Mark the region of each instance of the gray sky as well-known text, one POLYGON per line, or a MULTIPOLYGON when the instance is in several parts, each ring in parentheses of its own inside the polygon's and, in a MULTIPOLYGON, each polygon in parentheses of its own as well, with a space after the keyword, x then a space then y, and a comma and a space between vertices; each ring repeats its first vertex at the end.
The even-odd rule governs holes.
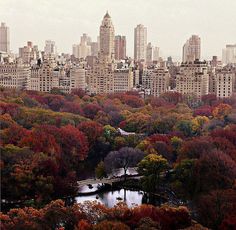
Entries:
POLYGON ((175 58, 180 58, 182 54, 182 47, 185 41, 193 34, 198 34, 202 40, 202 58, 207 58, 213 55, 217 55, 221 56, 222 50, 226 43, 236 43, 236 0, 0 0, 0 21, 5 22, 10 27, 11 39, 11 50, 18 53, 18 48, 21 47, 29 40, 43 49, 45 40, 50 39, 55 40, 58 48, 58 52, 72 52, 72 44, 79 43, 82 33, 87 33, 95 40, 99 32, 99 27, 106 10, 110 12, 115 29, 115 33, 127 36, 127 51, 128 55, 133 56, 133 35, 134 27, 138 24, 144 24, 148 30, 148 39, 152 44, 161 48, 162 53, 165 57, 170 55, 175 58))

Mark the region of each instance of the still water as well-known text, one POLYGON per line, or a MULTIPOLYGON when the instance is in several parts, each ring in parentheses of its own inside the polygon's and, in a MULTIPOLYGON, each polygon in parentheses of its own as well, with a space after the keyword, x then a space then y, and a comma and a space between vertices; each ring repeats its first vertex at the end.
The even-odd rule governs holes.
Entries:
POLYGON ((108 207, 112 207, 118 203, 119 202, 125 202, 128 206, 129 207, 133 207, 133 206, 142 204, 143 194, 143 193, 138 191, 134 191, 122 189, 118 190, 112 191, 101 192, 93 195, 79 196, 75 198, 76 202, 77 203, 81 203, 88 200, 91 201, 97 201, 103 204, 108 207))

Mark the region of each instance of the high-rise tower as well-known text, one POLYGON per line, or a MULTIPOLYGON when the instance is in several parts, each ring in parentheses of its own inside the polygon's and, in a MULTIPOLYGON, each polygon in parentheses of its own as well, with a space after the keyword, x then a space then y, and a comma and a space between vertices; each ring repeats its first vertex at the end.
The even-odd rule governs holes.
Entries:
POLYGON ((136 61, 145 60, 146 60, 146 56, 147 38, 147 28, 140 24, 134 29, 134 58, 136 61))
POLYGON ((5 23, 1 23, 0 30, 0 51, 8 53, 10 52, 10 42, 9 27, 7 27, 5 23))
POLYGON ((183 47, 183 54, 182 61, 185 62, 193 62, 197 59, 200 59, 201 57, 201 40, 199 36, 197 35, 192 35, 186 42, 183 47))
POLYGON ((113 58, 114 54, 114 47, 115 33, 113 24, 110 16, 107 11, 104 17, 102 23, 100 27, 100 53, 101 55, 105 55, 111 58, 113 58))

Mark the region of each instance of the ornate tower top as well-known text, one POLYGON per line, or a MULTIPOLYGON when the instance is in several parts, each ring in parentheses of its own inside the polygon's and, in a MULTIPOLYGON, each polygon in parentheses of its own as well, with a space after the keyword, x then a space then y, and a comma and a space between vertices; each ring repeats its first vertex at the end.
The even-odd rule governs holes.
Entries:
POLYGON ((106 13, 104 16, 104 18, 111 18, 107 10, 106 13))

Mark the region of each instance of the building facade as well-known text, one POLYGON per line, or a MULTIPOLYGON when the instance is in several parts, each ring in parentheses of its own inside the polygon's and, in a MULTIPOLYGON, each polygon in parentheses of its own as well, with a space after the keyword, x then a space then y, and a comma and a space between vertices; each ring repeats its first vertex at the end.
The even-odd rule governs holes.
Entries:
POLYGON ((110 16, 107 11, 104 17, 102 23, 100 27, 100 34, 99 38, 100 42, 100 52, 102 56, 107 56, 111 59, 110 60, 114 58, 115 46, 115 32, 113 24, 110 16))
POLYGON ((1 86, 9 88, 24 89, 30 89, 30 67, 31 66, 20 63, 4 63, 0 64, 0 86, 1 86))
POLYGON ((202 96, 208 94, 209 92, 209 80, 208 67, 206 63, 206 62, 195 61, 192 63, 182 63, 179 71, 176 75, 176 88, 175 90, 180 93, 183 94, 195 95, 200 100, 202 96))
POLYGON ((33 62, 35 62, 35 64, 40 57, 41 59, 41 54, 38 49, 38 46, 33 46, 33 43, 29 41, 28 41, 26 46, 19 48, 19 57, 22 59, 23 63, 30 64, 33 62))
POLYGON ((182 62, 193 62, 197 59, 200 60, 201 56, 201 40, 199 36, 197 35, 192 35, 186 42, 183 47, 183 53, 182 62))
POLYGON ((224 50, 223 48, 222 57, 222 62, 225 64, 235 64, 236 62, 236 44, 232 45, 233 44, 228 44, 224 50))
POLYGON ((86 78, 88 83, 88 89, 91 95, 92 94, 100 94, 113 93, 114 91, 114 71, 115 67, 114 60, 114 48, 115 42, 114 44, 115 34, 114 27, 110 16, 107 11, 102 21, 102 23, 100 27, 100 34, 99 38, 100 44, 100 49, 96 63, 94 63, 93 67, 88 69, 86 74, 86 78))
POLYGON ((115 36, 115 59, 117 60, 121 60, 126 58, 126 37, 124 36, 119 35, 115 36))
POLYGON ((56 55, 57 53, 57 48, 55 43, 56 42, 51 40, 47 40, 46 39, 45 44, 44 50, 45 54, 50 55, 56 55))
POLYGON ((0 52, 2 52, 9 53, 10 51, 10 36, 9 27, 7 27, 5 23, 1 23, 0 30, 0 52))
POLYGON ((114 92, 125 92, 129 91, 133 88, 134 84, 133 71, 132 73, 131 69, 116 69, 114 72, 114 77, 113 75, 114 81, 114 92))
POLYGON ((134 60, 139 61, 144 60, 144 61, 146 60, 146 56, 147 38, 147 28, 140 24, 134 29, 134 60))
POLYGON ((152 42, 149 42, 146 49, 146 62, 147 66, 149 66, 153 64, 153 61, 154 49, 151 43, 152 42))
POLYGON ((169 87, 169 83, 170 75, 168 70, 167 69, 163 69, 159 68, 153 71, 150 77, 150 83, 151 95, 158 97, 163 93, 167 92, 167 91, 169 87))

